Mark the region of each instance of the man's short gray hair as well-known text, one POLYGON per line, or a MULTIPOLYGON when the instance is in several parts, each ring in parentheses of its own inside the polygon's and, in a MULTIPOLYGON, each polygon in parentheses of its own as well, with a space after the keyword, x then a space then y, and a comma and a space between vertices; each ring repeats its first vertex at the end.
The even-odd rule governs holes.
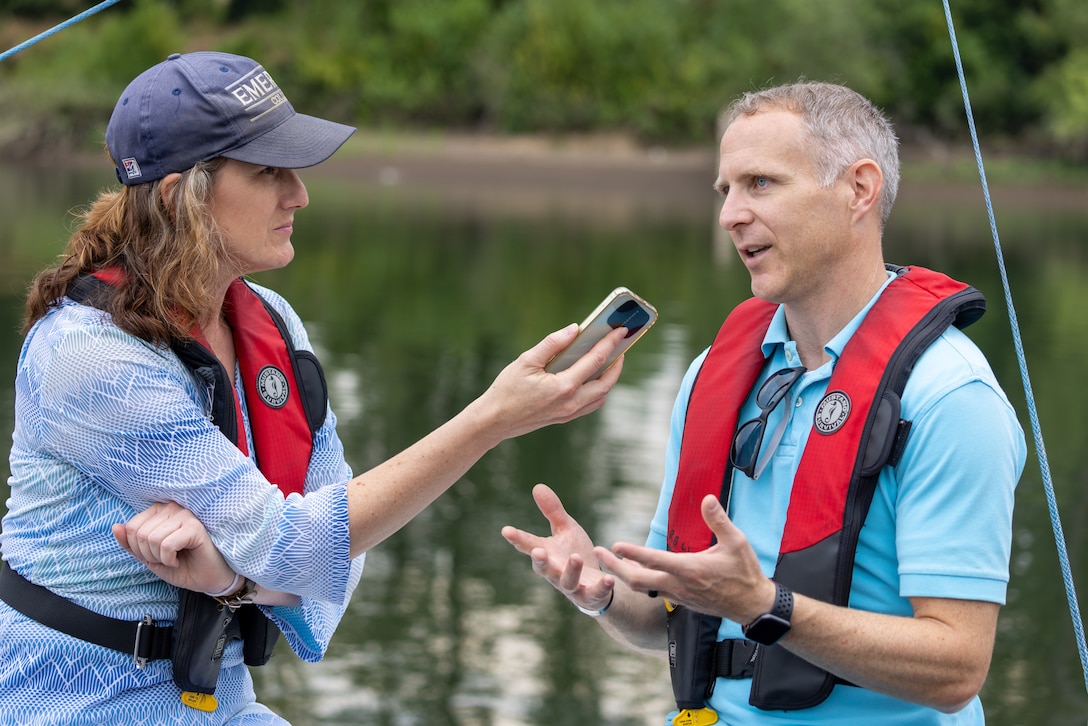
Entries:
POLYGON ((814 142, 811 153, 821 186, 830 186, 847 167, 861 159, 872 159, 882 170, 884 183, 879 202, 882 228, 888 219, 898 191, 900 176, 897 138, 889 119, 865 97, 844 86, 830 83, 802 81, 745 93, 731 104, 722 116, 723 129, 741 116, 772 110, 783 110, 796 113, 801 117, 803 126, 814 142))

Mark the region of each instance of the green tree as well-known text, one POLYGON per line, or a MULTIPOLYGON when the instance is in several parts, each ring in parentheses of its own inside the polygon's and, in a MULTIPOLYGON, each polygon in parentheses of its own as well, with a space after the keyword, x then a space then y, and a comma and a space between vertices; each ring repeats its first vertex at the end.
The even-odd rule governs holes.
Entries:
POLYGON ((476 66, 483 85, 488 119, 504 131, 580 131, 607 128, 636 128, 644 104, 654 90, 672 81, 677 66, 678 44, 676 20, 669 3, 656 0, 599 0, 589 3, 578 0, 526 0, 506 5, 493 22, 476 66))
POLYGON ((287 86, 303 90, 291 94, 332 108, 336 114, 372 124, 409 122, 421 125, 460 125, 479 114, 480 103, 470 68, 471 55, 489 19, 490 8, 487 0, 403 0, 396 2, 378 0, 362 3, 344 3, 331 0, 318 0, 293 5, 285 18, 275 20, 280 26, 287 22, 296 31, 288 38, 290 63, 282 62, 280 75, 287 86))
POLYGON ((1088 5, 1080 0, 1045 0, 1039 13, 1031 19, 1033 31, 1064 53, 1045 69, 1034 82, 1032 98, 1038 105, 1043 115, 1042 135, 1054 141, 1061 152, 1076 160, 1088 160, 1088 49, 1084 48, 1083 39, 1088 36, 1088 5))
POLYGON ((0 85, 0 107, 5 108, 4 120, 0 126, 0 146, 18 154, 27 155, 73 147, 101 148, 102 127, 122 89, 134 75, 183 47, 177 15, 169 4, 147 0, 134 0, 127 12, 98 15, 24 51, 30 54, 17 67, 16 82, 0 85))
MULTIPOLYGON (((975 121, 987 135, 1010 137, 1032 135, 1046 111, 1032 85, 1067 54, 1070 46, 1055 35, 1055 30, 1071 12, 1072 4, 1063 9, 1059 0, 955 0, 950 6, 975 121)), ((966 138, 965 112, 945 15, 942 3, 903 3, 896 0, 873 0, 872 30, 889 63, 886 98, 905 127, 950 139, 966 138)))
MULTIPOLYGON (((214 48, 257 57, 277 76, 297 105, 360 125, 410 125, 418 127, 480 127, 510 132, 627 131, 656 142, 706 142, 722 105, 743 90, 802 77, 844 82, 870 97, 891 115, 905 141, 933 138, 963 142, 968 129, 942 2, 890 0, 520 0, 127 0, 0 65, 1 147, 28 150, 81 140, 91 133, 87 120, 104 118, 124 81, 171 52, 214 48)), ((1082 0, 950 0, 977 128, 988 139, 1081 159, 1088 155, 1088 54, 1082 43, 1088 32, 1088 4, 1082 0)), ((0 18, 13 18, 0 37, 46 27, 87 7, 77 0, 0 0, 0 18)))

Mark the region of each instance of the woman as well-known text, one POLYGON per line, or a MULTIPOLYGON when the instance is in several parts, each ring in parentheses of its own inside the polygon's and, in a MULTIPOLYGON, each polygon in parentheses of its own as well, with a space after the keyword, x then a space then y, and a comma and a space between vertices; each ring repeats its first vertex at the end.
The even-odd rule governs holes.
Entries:
POLYGON ((443 426, 394 458, 353 479, 327 405, 323 378, 299 318, 281 297, 243 277, 290 263, 293 215, 308 204, 307 191, 293 170, 322 162, 346 140, 354 128, 296 113, 266 70, 248 58, 220 53, 173 55, 137 77, 121 95, 105 134, 122 189, 104 192, 86 212, 59 262, 38 275, 30 290, 16 385, 16 418, 11 455, 11 498, 0 538, 5 562, 0 587, 0 723, 284 723, 256 701, 246 664, 262 664, 278 630, 303 660, 320 660, 361 574, 364 553, 408 522, 499 441, 554 423, 567 421, 599 408, 620 373, 620 365, 584 385, 625 332, 620 328, 565 373, 547 374, 542 366, 573 339, 576 325, 550 335, 507 367, 486 392, 443 426), (179 576, 150 555, 133 558, 121 527, 115 541, 111 527, 139 515, 185 541, 175 549, 190 566, 179 576))

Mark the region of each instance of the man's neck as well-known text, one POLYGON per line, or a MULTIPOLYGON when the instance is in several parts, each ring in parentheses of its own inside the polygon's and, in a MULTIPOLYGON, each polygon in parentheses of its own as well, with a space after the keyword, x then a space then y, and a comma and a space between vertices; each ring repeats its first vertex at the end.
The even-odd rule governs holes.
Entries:
POLYGON ((888 278, 882 262, 878 269, 872 269, 854 278, 849 285, 839 286, 828 285, 828 293, 820 299, 807 303, 798 304, 786 303, 785 308, 786 321, 790 336, 795 342, 802 364, 810 370, 820 367, 830 359, 825 349, 827 344, 865 307, 888 278))

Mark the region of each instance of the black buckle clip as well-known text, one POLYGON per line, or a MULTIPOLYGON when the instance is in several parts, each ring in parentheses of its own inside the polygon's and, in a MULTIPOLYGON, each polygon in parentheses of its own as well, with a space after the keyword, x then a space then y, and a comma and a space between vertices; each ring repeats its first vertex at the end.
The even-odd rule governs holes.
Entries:
POLYGON ((145 614, 142 620, 137 623, 134 641, 133 657, 136 668, 142 670, 150 659, 146 656, 142 656, 140 651, 147 652, 150 646, 146 649, 142 648, 145 631, 145 626, 153 627, 155 624, 149 613, 145 614))
POLYGON ((754 673, 754 667, 760 651, 759 647, 753 642, 741 639, 728 639, 717 642, 712 666, 714 671, 713 676, 731 679, 751 678, 754 673))

